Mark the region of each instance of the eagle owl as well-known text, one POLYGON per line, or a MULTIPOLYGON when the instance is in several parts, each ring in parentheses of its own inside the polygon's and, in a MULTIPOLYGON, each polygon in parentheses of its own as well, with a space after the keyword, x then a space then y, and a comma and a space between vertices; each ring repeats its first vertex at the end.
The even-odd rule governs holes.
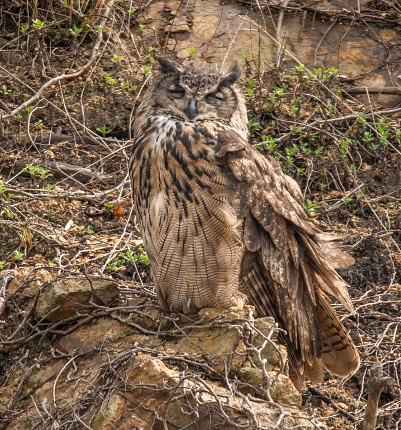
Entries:
POLYGON ((130 163, 133 203, 138 223, 151 264, 151 269, 159 300, 165 310, 192 313, 206 307, 221 308, 241 306, 246 302, 254 305, 259 316, 272 316, 287 333, 281 336, 287 345, 292 378, 320 382, 325 368, 338 376, 346 376, 356 371, 359 365, 359 356, 354 344, 329 302, 326 292, 337 298, 352 313, 353 308, 345 283, 332 267, 350 264, 350 258, 330 244, 337 238, 319 230, 307 217, 303 208, 303 197, 296 182, 284 174, 274 160, 268 160, 248 143, 246 104, 236 83, 243 70, 236 60, 225 75, 206 69, 181 66, 160 57, 161 75, 143 97, 134 122, 134 142, 130 163))

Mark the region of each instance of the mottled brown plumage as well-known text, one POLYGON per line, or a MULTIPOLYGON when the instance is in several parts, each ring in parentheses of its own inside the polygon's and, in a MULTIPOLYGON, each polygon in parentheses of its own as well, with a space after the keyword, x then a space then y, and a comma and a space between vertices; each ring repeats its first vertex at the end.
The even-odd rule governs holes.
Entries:
POLYGON ((191 313, 205 307, 226 308, 247 302, 255 306, 259 316, 271 315, 287 333, 282 339, 287 343, 293 375, 299 382, 306 378, 316 382, 321 380, 324 368, 337 375, 348 376, 359 367, 359 356, 352 341, 329 302, 325 292, 332 294, 352 313, 353 308, 345 283, 332 267, 350 264, 351 260, 334 246, 335 236, 320 231, 305 215, 302 196, 296 181, 283 174, 277 162, 265 158, 248 143, 246 107, 240 91, 235 83, 241 73, 240 65, 235 61, 226 75, 204 69, 181 67, 161 58, 162 75, 143 97, 134 125, 135 140, 130 163, 134 208, 151 264, 151 269, 161 305, 167 310, 191 313))

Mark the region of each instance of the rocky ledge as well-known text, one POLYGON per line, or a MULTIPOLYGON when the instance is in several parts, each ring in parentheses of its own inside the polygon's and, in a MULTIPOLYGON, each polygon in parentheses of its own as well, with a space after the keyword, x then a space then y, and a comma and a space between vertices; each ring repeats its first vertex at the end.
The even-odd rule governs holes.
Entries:
POLYGON ((7 430, 40 429, 167 429, 228 429, 316 428, 313 421, 303 416, 299 409, 301 397, 287 376, 285 348, 276 342, 278 330, 272 318, 254 318, 252 307, 224 312, 206 308, 196 315, 163 314, 159 308, 152 292, 140 287, 128 289, 109 279, 89 278, 59 279, 44 269, 21 268, 2 274, 0 317, 2 326, 0 345, 0 427, 7 430))

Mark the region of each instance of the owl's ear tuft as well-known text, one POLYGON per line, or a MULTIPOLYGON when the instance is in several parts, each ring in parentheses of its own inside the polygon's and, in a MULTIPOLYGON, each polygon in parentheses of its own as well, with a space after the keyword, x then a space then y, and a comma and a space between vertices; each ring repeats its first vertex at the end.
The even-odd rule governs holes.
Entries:
POLYGON ((160 57, 156 58, 159 63, 161 67, 161 72, 166 74, 171 73, 180 73, 183 71, 180 67, 169 60, 163 57, 160 57))
POLYGON ((228 70, 221 80, 220 79, 219 87, 229 86, 233 84, 239 79, 242 74, 242 67, 237 59, 235 59, 231 64, 228 70))

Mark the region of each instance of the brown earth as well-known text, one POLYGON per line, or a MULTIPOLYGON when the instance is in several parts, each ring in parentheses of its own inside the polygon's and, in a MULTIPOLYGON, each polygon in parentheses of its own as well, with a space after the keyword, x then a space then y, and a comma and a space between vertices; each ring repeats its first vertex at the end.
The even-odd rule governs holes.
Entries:
MULTIPOLYGON (((345 246, 355 259, 355 265, 340 272, 349 283, 357 314, 347 315, 337 306, 361 353, 361 369, 346 381, 328 376, 318 389, 335 403, 328 405, 309 392, 304 394, 303 414, 314 415, 330 429, 357 429, 364 415, 370 365, 380 360, 386 375, 394 377, 396 385, 384 389, 379 402, 378 429, 396 429, 401 421, 400 371, 401 235, 401 125, 400 90, 401 42, 401 8, 398 2, 360 2, 360 11, 357 2, 321 2, 316 5, 290 1, 285 9, 274 2, 260 14, 250 2, 232 3, 156 1, 143 5, 129 1, 109 2, 94 1, 65 8, 57 2, 38 0, 28 4, 4 0, 0 17, 0 276, 14 268, 46 269, 52 278, 98 277, 116 280, 120 289, 121 305, 128 305, 145 295, 152 302, 135 309, 147 316, 150 308, 157 309, 146 262, 130 208, 130 194, 127 179, 127 160, 130 150, 130 124, 138 100, 157 67, 153 57, 163 54, 187 64, 194 63, 210 67, 236 56, 243 61, 245 73, 241 84, 248 99, 251 140, 261 151, 279 160, 284 170, 298 181, 305 194, 306 210, 321 228, 345 235, 345 246), (290 55, 277 56, 278 47, 266 34, 287 35, 287 47, 312 73, 296 66, 290 55), (372 94, 355 95, 351 90, 366 85, 374 87, 372 94), (43 85, 47 85, 40 97, 27 102, 43 85), (282 33, 272 30, 283 15, 282 33), (97 54, 87 68, 98 42, 97 54)), ((25 301, 15 295, 27 283, 22 279, 14 291, 3 276, 4 286, 0 283, 0 297, 7 300, 3 310, 0 301, 0 319, 4 321, 0 338, 0 387, 6 391, 12 371, 18 382, 39 362, 50 359, 66 332, 73 333, 87 315, 106 315, 110 310, 87 309, 84 316, 62 326, 60 332, 29 310, 30 296, 25 301)), ((0 410, 0 429, 24 412, 16 406, 0 410)), ((63 428, 83 428, 72 423, 63 428)), ((42 279, 40 290, 50 280, 42 279)), ((168 367, 176 371, 183 364, 168 367)), ((157 356, 157 347, 148 354, 157 356)), ((130 318, 121 310, 124 321, 130 318)))

